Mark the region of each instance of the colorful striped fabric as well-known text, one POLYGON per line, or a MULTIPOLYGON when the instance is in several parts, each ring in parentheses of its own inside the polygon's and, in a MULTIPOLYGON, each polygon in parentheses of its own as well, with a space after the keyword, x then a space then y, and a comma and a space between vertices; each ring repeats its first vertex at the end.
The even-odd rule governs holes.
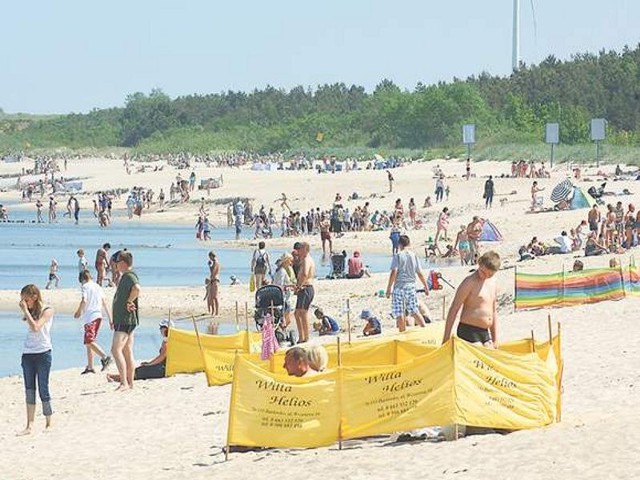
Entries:
POLYGON ((515 306, 516 310, 552 307, 561 307, 593 303, 608 300, 618 300, 624 298, 626 294, 640 296, 640 275, 635 267, 631 266, 625 271, 620 268, 606 268, 590 269, 577 272, 562 272, 551 274, 532 274, 516 272, 515 287, 515 306))

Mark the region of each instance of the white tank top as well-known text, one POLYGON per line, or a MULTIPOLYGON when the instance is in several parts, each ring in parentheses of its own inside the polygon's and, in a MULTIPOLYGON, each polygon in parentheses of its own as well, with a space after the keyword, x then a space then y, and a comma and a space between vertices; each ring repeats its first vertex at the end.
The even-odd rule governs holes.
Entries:
MULTIPOLYGON (((53 321, 53 317, 45 323, 39 331, 33 331, 29 329, 26 336, 23 348, 23 353, 28 354, 36 354, 45 352, 52 349, 52 345, 50 333, 51 327, 53 321)), ((48 309, 51 307, 44 307, 43 312, 48 309)))

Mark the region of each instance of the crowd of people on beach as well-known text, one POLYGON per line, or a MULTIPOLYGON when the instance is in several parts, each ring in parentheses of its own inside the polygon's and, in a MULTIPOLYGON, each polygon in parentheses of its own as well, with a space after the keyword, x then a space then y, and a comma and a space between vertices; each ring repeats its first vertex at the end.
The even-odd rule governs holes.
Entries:
POLYGON ((518 253, 521 260, 530 260, 541 256, 553 254, 565 254, 579 252, 587 256, 596 256, 610 253, 621 254, 640 243, 640 212, 636 212, 635 206, 629 203, 625 209, 622 202, 618 201, 615 205, 611 203, 606 205, 606 211, 602 212, 598 204, 594 204, 587 214, 587 218, 580 221, 578 225, 567 230, 562 230, 559 236, 555 237, 552 243, 547 243, 534 236, 528 244, 520 247, 518 253))

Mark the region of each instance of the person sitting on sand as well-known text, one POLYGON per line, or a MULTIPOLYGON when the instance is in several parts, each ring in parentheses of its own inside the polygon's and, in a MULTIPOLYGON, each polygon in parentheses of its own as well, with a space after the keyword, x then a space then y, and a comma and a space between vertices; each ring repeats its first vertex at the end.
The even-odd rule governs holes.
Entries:
MULTIPOLYGON (((147 362, 143 362, 134 370, 134 380, 140 380, 164 378, 165 376, 165 370, 167 353, 168 329, 173 326, 173 322, 165 319, 159 323, 159 327, 162 338, 162 343, 158 355, 153 359, 147 362)), ((107 380, 110 382, 120 382, 120 374, 107 374, 107 380)))
POLYGON ((340 328, 336 320, 329 316, 324 314, 323 309, 317 308, 314 312, 315 317, 320 321, 318 322, 313 322, 314 330, 318 331, 320 336, 329 335, 336 335, 340 333, 340 328))
POLYGON ((363 335, 366 336, 378 335, 382 333, 381 330, 382 330, 380 320, 376 317, 373 314, 370 309, 365 309, 360 313, 360 318, 366 321, 363 331, 363 335))
POLYGON ((361 260, 360 252, 356 250, 353 252, 352 257, 348 259, 348 272, 345 278, 352 279, 356 279, 361 278, 364 276, 370 277, 370 274, 363 263, 362 258, 361 260))
POLYGON ((443 255, 442 253, 442 258, 451 258, 455 256, 456 255, 456 251, 453 246, 454 245, 448 244, 445 246, 446 249, 443 255))
POLYGON ((582 247, 582 242, 580 238, 576 235, 575 229, 571 228, 569 233, 569 237, 571 244, 571 251, 576 251, 581 249, 582 247))
POLYGON ((307 352, 304 348, 296 346, 291 348, 286 351, 283 367, 287 372, 289 376, 303 377, 312 375, 316 373, 309 365, 309 358, 307 352))
POLYGON ((585 245, 585 256, 595 256, 605 254, 609 252, 604 245, 597 240, 595 232, 590 232, 585 245))
POLYGON ((559 245, 555 246, 551 246, 546 249, 546 254, 562 254, 571 253, 572 249, 572 243, 568 236, 566 231, 563 230, 560 236, 555 238, 554 241, 559 245))
POLYGON ((519 248, 518 252, 519 256, 519 261, 522 261, 531 260, 535 258, 533 254, 528 251, 526 245, 525 247, 524 245, 519 248))
POLYGON ((583 262, 579 260, 575 260, 575 261, 572 268, 572 272, 579 272, 584 270, 584 266, 583 262))
POLYGON ((538 240, 537 236, 534 236, 528 246, 527 249, 532 255, 536 257, 541 256, 545 254, 545 248, 543 244, 538 240))

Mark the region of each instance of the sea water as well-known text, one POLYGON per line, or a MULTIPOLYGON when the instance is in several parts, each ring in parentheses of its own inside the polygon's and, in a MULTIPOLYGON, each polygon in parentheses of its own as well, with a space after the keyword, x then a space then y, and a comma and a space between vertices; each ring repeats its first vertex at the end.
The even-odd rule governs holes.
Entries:
MULTIPOLYGON (((188 226, 145 224, 119 217, 109 228, 100 228, 90 212, 82 211, 79 226, 60 214, 58 223, 32 224, 34 213, 10 209, 10 219, 15 220, 24 220, 26 223, 0 223, 0 289, 18 289, 31 282, 43 288, 47 283, 49 267, 52 257, 58 261, 61 288, 78 287, 78 263, 77 250, 83 248, 92 273, 95 277, 94 261, 97 249, 107 242, 111 244, 109 255, 125 247, 134 255, 134 267, 143 286, 204 286, 204 280, 209 274, 207 254, 212 244, 195 239, 195 228, 188 226)), ((235 275, 243 284, 248 282, 253 249, 215 248, 221 267, 221 282, 228 285, 230 276, 235 275)), ((364 259, 371 272, 389 271, 391 255, 365 254, 364 259)), ((322 278, 330 273, 330 262, 318 252, 312 252, 318 267, 318 277, 322 278)), ((224 228, 213 228, 211 233, 214 240, 228 240, 235 237, 234 229, 224 228)), ((269 249, 273 263, 286 249, 269 249)), ((243 238, 251 238, 254 229, 243 229, 243 238)), ((296 241, 292 237, 291 246, 296 241)))
MULTIPOLYGON (((51 330, 52 344, 53 370, 77 368, 79 375, 86 365, 86 349, 83 343, 83 323, 67 314, 55 314, 51 330)), ((21 359, 22 349, 27 330, 27 326, 16 304, 16 312, 0 311, 0 377, 21 374, 21 359)), ((152 359, 158 354, 162 340, 158 324, 159 320, 146 319, 135 329, 134 346, 134 356, 138 362, 152 359)), ((107 354, 110 354, 112 333, 106 320, 102 324, 98 335, 97 342, 107 354)), ((225 334, 236 333, 236 325, 220 324, 218 334, 225 334)), ((177 322, 175 327, 189 330, 193 330, 192 322, 177 322)), ((97 355, 94 359, 95 368, 99 372, 100 364, 97 355)))

